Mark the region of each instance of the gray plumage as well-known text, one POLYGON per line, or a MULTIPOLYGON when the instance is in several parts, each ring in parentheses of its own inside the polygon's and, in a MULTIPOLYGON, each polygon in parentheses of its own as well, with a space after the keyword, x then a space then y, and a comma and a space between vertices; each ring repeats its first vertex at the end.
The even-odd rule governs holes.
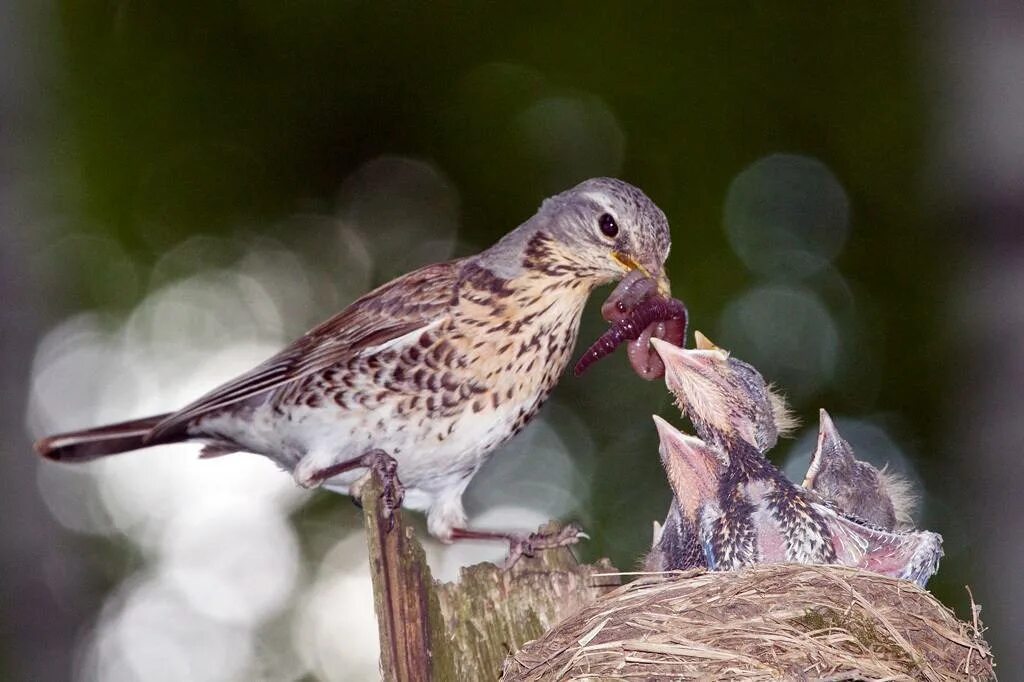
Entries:
POLYGON ((906 481, 890 472, 877 469, 869 463, 857 459, 852 447, 840 434, 827 411, 821 408, 818 440, 803 484, 844 513, 864 520, 873 525, 888 529, 911 526, 914 498, 906 481))

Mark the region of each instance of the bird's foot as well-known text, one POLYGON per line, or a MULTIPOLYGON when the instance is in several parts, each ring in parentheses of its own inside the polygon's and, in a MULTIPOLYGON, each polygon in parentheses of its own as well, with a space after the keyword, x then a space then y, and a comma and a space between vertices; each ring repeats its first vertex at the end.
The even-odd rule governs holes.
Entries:
POLYGON ((368 468, 379 474, 382 485, 380 500, 384 517, 388 522, 388 531, 390 532, 394 526, 395 519, 394 514, 401 506, 404 500, 405 488, 397 476, 397 460, 378 449, 373 455, 367 455, 373 458, 368 468))
POLYGON ((569 523, 559 530, 550 532, 536 532, 528 534, 475 530, 464 528, 452 528, 449 540, 498 540, 507 542, 509 546, 509 552, 504 565, 505 571, 513 567, 523 556, 534 557, 537 552, 567 546, 577 543, 581 539, 589 539, 588 535, 576 523, 569 523))
MULTIPOLYGON (((394 512, 401 507, 406 492, 397 475, 397 461, 383 450, 376 449, 370 451, 359 457, 316 470, 306 477, 305 487, 316 487, 332 477, 357 469, 365 468, 378 474, 382 483, 382 488, 380 497, 383 517, 388 520, 388 531, 394 527, 394 512)), ((350 489, 353 499, 358 506, 362 506, 361 498, 362 485, 353 485, 350 489)))
POLYGON ((509 553, 505 563, 505 570, 512 568, 523 556, 534 557, 537 552, 567 546, 578 543, 582 539, 589 539, 588 535, 576 523, 569 523, 559 530, 552 532, 535 532, 525 536, 519 535, 509 535, 509 553))

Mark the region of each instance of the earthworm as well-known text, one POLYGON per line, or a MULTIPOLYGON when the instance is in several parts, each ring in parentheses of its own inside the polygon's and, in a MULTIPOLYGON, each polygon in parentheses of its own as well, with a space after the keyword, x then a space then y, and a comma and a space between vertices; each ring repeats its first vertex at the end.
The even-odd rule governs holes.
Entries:
POLYGON ((623 278, 602 306, 601 311, 602 317, 609 322, 618 322, 627 318, 636 306, 642 301, 657 293, 657 283, 651 278, 645 275, 640 270, 633 270, 623 278))
MULTIPOLYGON (((687 321, 687 311, 685 305, 677 299, 665 298, 659 295, 649 295, 631 304, 631 309, 620 311, 621 315, 587 350, 574 367, 574 372, 578 377, 596 362, 610 354, 622 343, 629 341, 628 354, 631 366, 643 379, 652 380, 664 375, 664 366, 659 356, 650 345, 650 337, 661 338, 675 345, 683 345, 687 321)), ((628 296, 633 296, 632 285, 623 289, 628 296)), ((618 288, 611 297, 617 299, 618 288)))

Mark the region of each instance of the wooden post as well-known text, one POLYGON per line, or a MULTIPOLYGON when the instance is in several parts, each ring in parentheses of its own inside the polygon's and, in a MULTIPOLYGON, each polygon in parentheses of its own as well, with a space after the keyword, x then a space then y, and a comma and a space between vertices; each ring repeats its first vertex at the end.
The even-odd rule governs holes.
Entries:
POLYGON ((451 679, 446 673, 451 671, 451 652, 440 636, 443 632, 439 606, 430 571, 422 548, 413 535, 413 529, 403 524, 400 510, 396 510, 391 519, 384 519, 380 497, 382 485, 378 472, 372 472, 361 491, 380 641, 380 663, 382 678, 390 682, 428 682, 432 680, 451 679))
MULTIPOLYGON (((380 503, 381 482, 376 472, 369 476, 361 491, 380 640, 382 678, 390 682, 419 682, 464 679, 498 679, 505 656, 621 583, 617 577, 594 576, 598 573, 615 573, 614 567, 605 559, 595 565, 579 565, 569 548, 542 551, 536 558, 522 558, 510 571, 488 563, 464 568, 458 582, 442 584, 433 581, 423 550, 410 527, 402 523, 401 513, 396 510, 390 531, 380 503)), ((558 529, 550 525, 543 530, 558 529)))

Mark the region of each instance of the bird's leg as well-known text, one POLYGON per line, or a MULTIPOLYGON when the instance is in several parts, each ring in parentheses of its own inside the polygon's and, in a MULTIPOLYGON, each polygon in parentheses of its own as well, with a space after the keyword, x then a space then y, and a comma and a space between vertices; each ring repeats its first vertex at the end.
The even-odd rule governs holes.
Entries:
POLYGON ((505 565, 506 570, 511 568, 522 556, 533 557, 537 552, 575 544, 581 539, 590 538, 576 523, 569 523, 558 531, 545 533, 539 532, 525 534, 495 531, 486 531, 455 527, 451 529, 449 536, 450 540, 484 540, 503 541, 509 543, 509 552, 505 565))
MULTIPOLYGON (((368 452, 361 456, 314 471, 307 479, 312 485, 318 485, 335 476, 355 469, 366 468, 379 473, 383 486, 381 496, 384 512, 384 517, 392 523, 393 512, 400 508, 406 491, 397 476, 397 461, 383 450, 375 449, 368 452)), ((353 499, 357 500, 359 496, 359 490, 353 490, 353 499)))

